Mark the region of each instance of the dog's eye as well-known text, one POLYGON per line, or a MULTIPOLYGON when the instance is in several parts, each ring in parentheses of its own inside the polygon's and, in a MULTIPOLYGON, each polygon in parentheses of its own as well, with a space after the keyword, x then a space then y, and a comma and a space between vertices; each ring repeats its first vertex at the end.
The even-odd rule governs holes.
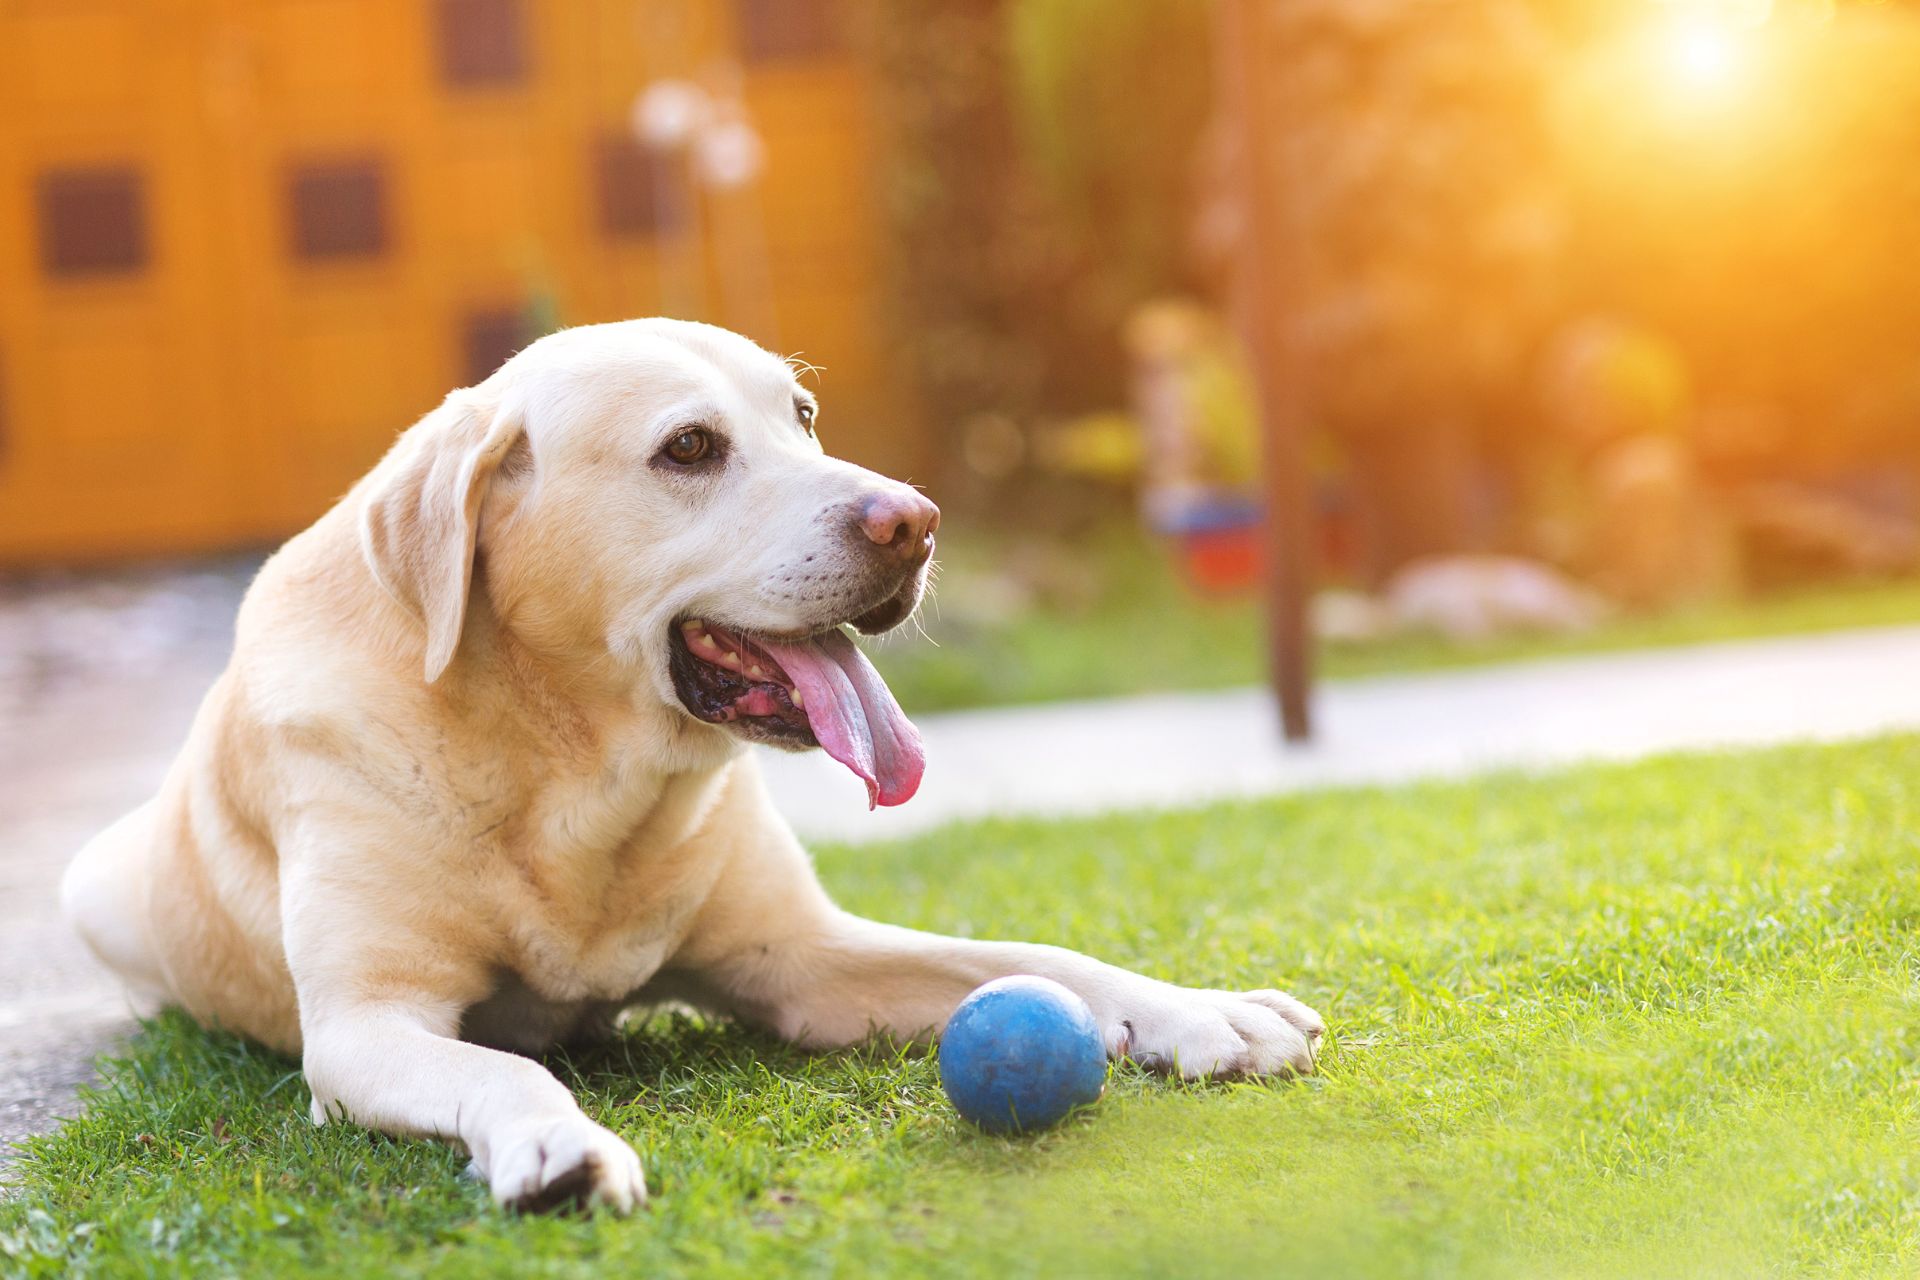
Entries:
POLYGON ((661 452, 674 463, 684 466, 692 465, 709 457, 713 451, 713 438, 709 432, 701 428, 689 428, 677 434, 668 441, 661 452))
POLYGON ((814 427, 817 411, 814 405, 806 401, 796 401, 796 414, 800 424, 810 436, 814 434, 814 427))

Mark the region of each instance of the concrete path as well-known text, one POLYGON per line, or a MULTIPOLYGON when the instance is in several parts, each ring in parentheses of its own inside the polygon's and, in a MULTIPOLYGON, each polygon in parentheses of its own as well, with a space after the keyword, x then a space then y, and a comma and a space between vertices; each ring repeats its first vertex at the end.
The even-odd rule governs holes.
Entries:
POLYGON ((252 566, 238 563, 203 572, 98 577, 0 590, 0 1170, 17 1138, 46 1128, 72 1101, 75 1087, 91 1078, 91 1060, 125 1034, 132 1018, 119 989, 61 922, 55 898, 59 875, 73 853, 103 826, 153 793, 207 686, 225 663, 234 612, 252 566))
POLYGON ((1300 748, 1281 745, 1272 699, 1261 689, 1166 695, 919 717, 929 762, 921 791, 908 805, 868 813, 862 784, 825 756, 768 753, 765 769, 777 801, 801 834, 814 838, 861 840, 904 835, 954 819, 992 814, 1063 814, 1193 803, 1216 798, 1641 756, 1686 749, 1839 739, 1920 727, 1920 627, 1894 627, 1328 683, 1318 695, 1316 741, 1300 748))
MULTIPOLYGON (((919 717, 930 760, 921 795, 900 809, 867 813, 860 784, 823 755, 766 755, 769 784, 798 829, 807 837, 855 840, 899 836, 957 818, 990 814, 1056 814, 1198 802, 1209 798, 1625 757, 1687 748, 1841 738, 1920 726, 1920 626, 1606 656, 1332 684, 1320 695, 1320 739, 1309 748, 1280 748, 1268 697, 1245 690, 919 717)), ((245 572, 106 587, 79 584, 67 598, 0 599, 0 1125, 0 1167, 13 1140, 44 1128, 69 1107, 93 1057, 127 1032, 130 1013, 116 989, 59 922, 53 896, 63 863, 88 836, 154 790, 202 692, 225 659, 226 634, 245 572)))

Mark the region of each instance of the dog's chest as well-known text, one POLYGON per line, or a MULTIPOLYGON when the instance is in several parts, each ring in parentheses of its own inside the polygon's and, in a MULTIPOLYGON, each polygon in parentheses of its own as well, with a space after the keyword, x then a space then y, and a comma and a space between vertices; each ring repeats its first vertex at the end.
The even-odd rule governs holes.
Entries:
POLYGON ((514 926, 505 962, 514 979, 536 998, 552 1002, 619 1001, 646 984, 665 964, 683 936, 687 912, 662 903, 662 908, 637 921, 604 923, 598 928, 583 928, 574 920, 555 919, 549 912, 524 915, 514 926))
POLYGON ((534 997, 553 1002, 619 1001, 644 985, 675 954, 720 872, 698 830, 712 787, 668 785, 645 805, 646 819, 623 830, 614 815, 616 806, 588 805, 575 795, 566 804, 536 815, 528 842, 509 860, 513 871, 503 881, 499 918, 507 922, 503 964, 534 997))

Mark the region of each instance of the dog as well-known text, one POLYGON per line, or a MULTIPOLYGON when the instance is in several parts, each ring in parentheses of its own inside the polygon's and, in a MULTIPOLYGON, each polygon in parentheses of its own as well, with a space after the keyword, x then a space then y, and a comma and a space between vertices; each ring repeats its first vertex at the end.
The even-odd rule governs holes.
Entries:
POLYGON ((816 401, 786 362, 731 331, 655 318, 573 328, 536 340, 478 386, 457 390, 408 430, 344 499, 265 562, 240 608, 231 663, 212 687, 158 795, 87 843, 63 878, 63 909, 94 952, 137 993, 301 1059, 315 1118, 462 1143, 503 1207, 636 1206, 647 1194, 638 1156, 529 1054, 606 1031, 628 1007, 677 1000, 824 1050, 880 1034, 926 1041, 974 986, 1007 974, 1041 974, 1074 989, 1094 1010, 1109 1054, 1189 1077, 1309 1072, 1322 1019, 1283 992, 1182 989, 1053 946, 943 938, 859 918, 837 908, 768 798, 747 743, 826 751, 866 782, 870 805, 909 799, 924 766, 919 736, 844 628, 883 633, 914 613, 928 577, 940 512, 920 491, 824 454, 815 430, 816 401))

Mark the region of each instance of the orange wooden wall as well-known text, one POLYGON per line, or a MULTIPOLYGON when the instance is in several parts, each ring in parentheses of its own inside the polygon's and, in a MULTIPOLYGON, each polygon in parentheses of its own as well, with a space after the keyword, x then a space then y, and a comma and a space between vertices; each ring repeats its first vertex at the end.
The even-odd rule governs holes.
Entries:
POLYGON ((22 563, 176 552, 273 540, 308 523, 374 462, 395 434, 452 388, 483 376, 532 320, 579 323, 680 309, 823 364, 824 428, 835 451, 896 472, 912 469, 916 443, 896 432, 877 316, 880 240, 867 75, 841 43, 817 41, 803 0, 8 0, 0 6, 0 563, 22 563), (742 194, 702 197, 704 236, 690 239, 685 218, 659 224, 661 168, 633 145, 626 121, 637 93, 653 78, 733 65, 768 152, 764 178, 742 194))

